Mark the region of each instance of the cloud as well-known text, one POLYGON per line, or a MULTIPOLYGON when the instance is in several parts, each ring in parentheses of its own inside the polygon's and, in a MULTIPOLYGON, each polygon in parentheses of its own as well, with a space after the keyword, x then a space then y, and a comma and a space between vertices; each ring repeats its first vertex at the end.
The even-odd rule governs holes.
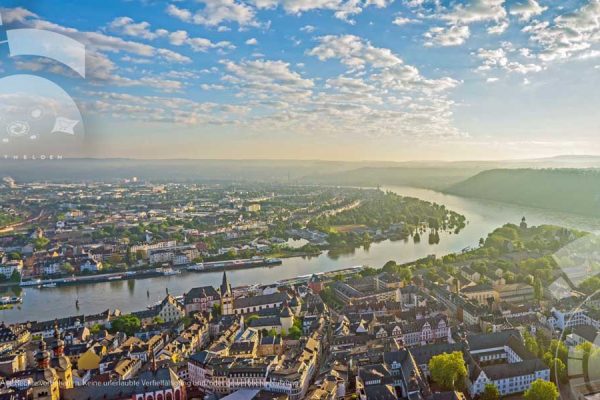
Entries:
POLYGON ((182 21, 187 22, 192 22, 192 16, 193 16, 192 12, 186 9, 183 9, 179 8, 173 4, 169 4, 166 9, 167 14, 182 21))
POLYGON ((172 45, 179 46, 183 45, 189 38, 187 31, 181 30, 176 30, 178 31, 171 32, 169 35, 169 40, 172 45))
POLYGON ((194 12, 187 9, 180 8, 173 4, 168 5, 166 9, 167 14, 185 22, 209 26, 217 26, 223 23, 233 22, 243 26, 258 26, 258 22, 255 19, 255 10, 247 4, 233 0, 201 0, 203 7, 194 12))
POLYGON ((468 26, 458 26, 445 27, 432 27, 423 35, 426 40, 425 42, 425 46, 457 46, 463 44, 470 36, 470 30, 468 26))
POLYGON ((145 39, 152 40, 157 38, 166 36, 168 33, 165 29, 161 29, 154 31, 150 30, 150 24, 144 21, 136 24, 133 19, 129 17, 117 17, 109 24, 109 28, 114 31, 123 35, 145 39))
POLYGON ((84 44, 86 47, 87 52, 128 53, 143 57, 157 57, 168 62, 181 63, 190 63, 192 59, 168 49, 159 48, 146 44, 128 40, 98 32, 86 31, 80 31, 76 29, 65 27, 45 20, 34 18, 22 22, 27 26, 34 29, 39 29, 52 31, 66 35, 84 44))
POLYGON ((450 2, 450 6, 446 7, 438 0, 431 1, 432 7, 425 7, 427 0, 415 0, 406 2, 409 6, 417 9, 420 17, 446 22, 447 27, 432 27, 425 35, 425 46, 455 46, 463 44, 470 36, 470 25, 478 23, 488 23, 487 33, 493 35, 504 33, 509 26, 508 14, 504 6, 505 0, 467 0, 463 2, 450 2))
POLYGON ((83 105, 88 113, 109 114, 114 118, 129 121, 155 122, 185 125, 189 126, 198 125, 234 125, 239 123, 238 117, 248 112, 248 107, 232 104, 222 104, 211 102, 198 102, 179 97, 143 96, 136 96, 131 94, 103 91, 101 92, 87 92, 90 100, 83 105))
MULTIPOLYGON (((86 81, 92 85, 112 85, 122 87, 142 86, 168 92, 180 90, 185 86, 177 80, 159 78, 146 75, 126 76, 109 56, 109 54, 121 54, 123 60, 137 64, 143 64, 147 60, 179 64, 192 62, 189 58, 181 54, 168 49, 155 47, 150 45, 124 39, 99 32, 83 31, 63 26, 41 19, 36 15, 23 9, 2 10, 4 21, 18 22, 29 28, 53 31, 73 38, 86 46, 86 81)), ((51 60, 40 58, 35 58, 24 61, 19 59, 15 60, 19 68, 36 71, 43 70, 67 76, 73 76, 73 72, 63 66, 51 60)), ((129 18, 123 17, 115 19, 111 25, 111 29, 116 29, 126 34, 149 38, 153 35, 163 35, 161 31, 151 31, 146 23, 136 24, 129 18)))
MULTIPOLYGON (((529 62, 528 64, 513 60, 509 60, 509 53, 513 53, 512 57, 515 57, 517 52, 512 46, 506 46, 507 50, 505 48, 489 49, 485 49, 481 48, 477 51, 476 55, 478 59, 482 60, 482 65, 477 68, 477 71, 484 72, 494 69, 499 70, 503 70, 510 73, 516 73, 524 75, 531 73, 536 73, 541 71, 545 68, 541 65, 529 62)), ((520 54, 522 58, 524 56, 520 54)))
POLYGON ((282 7, 288 14, 299 14, 310 11, 317 10, 329 10, 334 12, 334 16, 339 19, 347 22, 354 23, 351 17, 360 13, 366 8, 373 6, 379 8, 386 8, 391 2, 391 0, 301 0, 251 0, 254 5, 260 9, 269 9, 277 7, 282 7))
POLYGON ((257 45, 258 43, 257 39, 255 38, 251 38, 245 41, 246 46, 247 45, 257 45))
POLYGON ((540 46, 541 50, 537 52, 536 56, 545 62, 568 59, 586 50, 600 42, 600 0, 590 0, 576 11, 558 16, 551 21, 534 21, 523 29, 524 32, 530 35, 530 40, 540 46))
POLYGON ((298 95, 309 96, 314 85, 313 80, 303 78, 299 73, 295 72, 290 69, 290 64, 279 60, 258 60, 235 62, 226 60, 221 62, 228 74, 224 79, 227 82, 234 84, 262 97, 266 95, 279 96, 298 95))
POLYGON ((522 21, 528 21, 533 17, 539 15, 549 8, 542 5, 541 7, 537 0, 522 0, 522 1, 511 6, 509 11, 510 15, 516 16, 522 21))
POLYGON ((469 24, 479 22, 485 22, 492 21, 499 22, 505 20, 507 16, 506 11, 503 6, 505 0, 470 0, 463 4, 458 4, 448 12, 441 15, 441 19, 449 21, 455 25, 462 24, 469 24))
POLYGON ((328 35, 319 38, 320 44, 306 53, 317 57, 322 61, 334 58, 340 59, 345 65, 355 68, 361 69, 370 64, 375 67, 381 67, 402 64, 402 60, 391 52, 389 49, 375 47, 369 42, 355 35, 344 35, 338 36, 332 35, 328 35))
POLYGON ((169 40, 172 45, 176 46, 189 45, 193 51, 198 52, 205 52, 211 49, 223 49, 232 50, 236 47, 231 43, 227 41, 213 42, 207 38, 203 38, 195 37, 196 38, 189 37, 188 32, 183 30, 180 30, 169 33, 169 40))
POLYGON ((314 26, 310 25, 306 25, 301 28, 300 29, 301 32, 311 33, 315 31, 317 29, 314 26))
POLYGON ((419 20, 403 17, 399 15, 395 17, 395 19, 391 22, 394 24, 400 26, 413 23, 417 23, 421 22, 419 20))
POLYGON ((326 80, 323 90, 316 89, 311 101, 304 105, 310 112, 310 121, 327 121, 322 129, 333 134, 342 131, 351 134, 376 137, 380 136, 433 137, 446 136, 451 137, 464 135, 452 125, 452 109, 454 102, 448 99, 445 93, 461 83, 449 77, 430 79, 423 76, 416 67, 405 64, 403 60, 389 49, 374 46, 371 42, 354 35, 328 35, 318 38, 319 43, 306 53, 324 61, 337 60, 347 68, 346 74, 326 80))
POLYGON ((12 9, 4 8, 0 8, 1 20, 5 25, 17 23, 22 23, 30 19, 35 18, 39 18, 38 15, 22 7, 11 8, 12 9))

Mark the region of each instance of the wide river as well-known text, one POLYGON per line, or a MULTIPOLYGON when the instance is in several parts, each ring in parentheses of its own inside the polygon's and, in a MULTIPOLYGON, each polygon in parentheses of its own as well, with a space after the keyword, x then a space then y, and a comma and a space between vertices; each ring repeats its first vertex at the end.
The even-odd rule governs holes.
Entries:
MULTIPOLYGON (((480 238, 485 236, 494 229, 508 222, 519 223, 522 216, 526 216, 529 225, 553 224, 589 231, 600 231, 600 219, 591 218, 482 200, 446 195, 435 191, 408 187, 385 187, 399 194, 442 204, 448 208, 465 215, 468 221, 467 227, 457 235, 444 232, 438 245, 428 245, 426 236, 418 245, 410 241, 386 241, 372 244, 369 249, 356 249, 353 253, 332 257, 326 252, 317 257, 284 259, 281 266, 228 271, 229 280, 234 286, 247 284, 266 283, 322 271, 327 271, 360 265, 381 266, 388 261, 407 262, 432 254, 439 256, 458 251, 470 246, 476 246, 480 238)), ((10 310, 0 311, 0 319, 9 323, 21 321, 47 320, 66 316, 98 313, 109 308, 126 312, 144 309, 163 298, 167 288, 172 295, 182 294, 193 287, 207 285, 219 286, 222 272, 209 273, 183 273, 179 275, 126 281, 117 281, 77 286, 67 286, 48 289, 28 288, 21 291, 24 303, 10 310), (75 300, 79 298, 79 311, 75 305, 75 300)), ((0 295, 15 295, 10 289, 0 288, 0 295)))

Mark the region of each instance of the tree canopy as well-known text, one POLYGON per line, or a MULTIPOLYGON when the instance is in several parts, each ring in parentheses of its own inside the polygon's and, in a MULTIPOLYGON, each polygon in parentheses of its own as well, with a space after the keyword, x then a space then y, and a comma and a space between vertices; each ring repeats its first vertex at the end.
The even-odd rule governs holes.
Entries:
POLYGON ((558 389, 554 383, 540 379, 538 379, 532 383, 529 389, 525 391, 524 396, 525 400, 554 400, 558 399, 559 395, 558 389))
POLYGON ((498 400, 500 397, 500 393, 497 387, 493 383, 489 383, 487 384, 486 384, 483 392, 481 396, 480 395, 480 400, 498 400))
POLYGON ((133 315, 124 315, 118 317, 111 322, 111 331, 116 332, 123 332, 130 336, 134 335, 141 327, 141 323, 140 319, 133 315))
POLYGON ((461 352, 455 352, 451 353, 445 353, 432 357, 429 362, 429 368, 433 381, 439 385, 444 390, 460 390, 464 388, 465 380, 467 376, 467 370, 464 361, 463 356, 461 352))

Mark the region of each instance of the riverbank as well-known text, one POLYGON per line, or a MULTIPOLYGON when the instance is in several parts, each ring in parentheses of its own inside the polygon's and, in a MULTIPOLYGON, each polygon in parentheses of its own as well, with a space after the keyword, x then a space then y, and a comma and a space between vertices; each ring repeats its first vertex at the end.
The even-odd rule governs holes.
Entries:
MULTIPOLYGON (((336 254, 326 251, 315 257, 302 257, 284 258, 280 267, 262 267, 228 272, 229 281, 236 286, 270 283, 315 273, 332 271, 360 265, 380 267, 390 260, 394 260, 400 264, 413 261, 434 254, 439 257, 451 253, 459 252, 468 247, 477 246, 479 239, 508 222, 519 223, 522 216, 526 216, 529 225, 552 224, 591 232, 600 230, 600 219, 588 218, 536 209, 449 195, 429 190, 406 187, 385 187, 384 190, 391 190, 401 195, 415 197, 438 203, 465 215, 469 222, 458 235, 451 232, 440 233, 440 243, 430 245, 425 239, 418 243, 411 241, 385 241, 356 249, 343 254, 336 254)), ((95 314, 109 308, 129 312, 138 310, 163 299, 167 288, 173 295, 180 295, 195 287, 210 285, 219 287, 222 277, 222 272, 208 272, 200 274, 183 274, 124 281, 118 280, 94 284, 65 286, 49 290, 40 290, 33 288, 16 288, 25 293, 22 304, 16 306, 11 310, 0 311, 0 319, 8 323, 26 320, 45 320, 79 314, 95 314), (79 300, 79 309, 75 306, 79 300)))
POLYGON ((273 266, 281 264, 281 260, 268 258, 257 258, 255 259, 244 259, 202 263, 192 265, 188 264, 166 268, 159 267, 150 269, 102 274, 76 276, 43 280, 39 279, 23 281, 19 284, 14 283, 5 285, 9 287, 14 286, 26 287, 49 288, 68 285, 75 285, 92 284, 119 280, 121 281, 174 275, 182 272, 191 271, 200 273, 205 272, 228 270, 233 270, 245 268, 254 268, 264 266, 273 266), (189 269, 194 266, 198 268, 189 269))

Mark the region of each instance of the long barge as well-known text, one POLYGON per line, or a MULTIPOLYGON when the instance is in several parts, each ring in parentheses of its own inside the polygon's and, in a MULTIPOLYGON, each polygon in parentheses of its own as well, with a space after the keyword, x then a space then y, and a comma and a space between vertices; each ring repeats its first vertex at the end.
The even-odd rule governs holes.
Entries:
POLYGON ((205 272, 240 269, 259 267, 281 265, 283 260, 275 258, 254 257, 249 259, 232 260, 197 263, 186 268, 188 271, 197 272, 205 272))

